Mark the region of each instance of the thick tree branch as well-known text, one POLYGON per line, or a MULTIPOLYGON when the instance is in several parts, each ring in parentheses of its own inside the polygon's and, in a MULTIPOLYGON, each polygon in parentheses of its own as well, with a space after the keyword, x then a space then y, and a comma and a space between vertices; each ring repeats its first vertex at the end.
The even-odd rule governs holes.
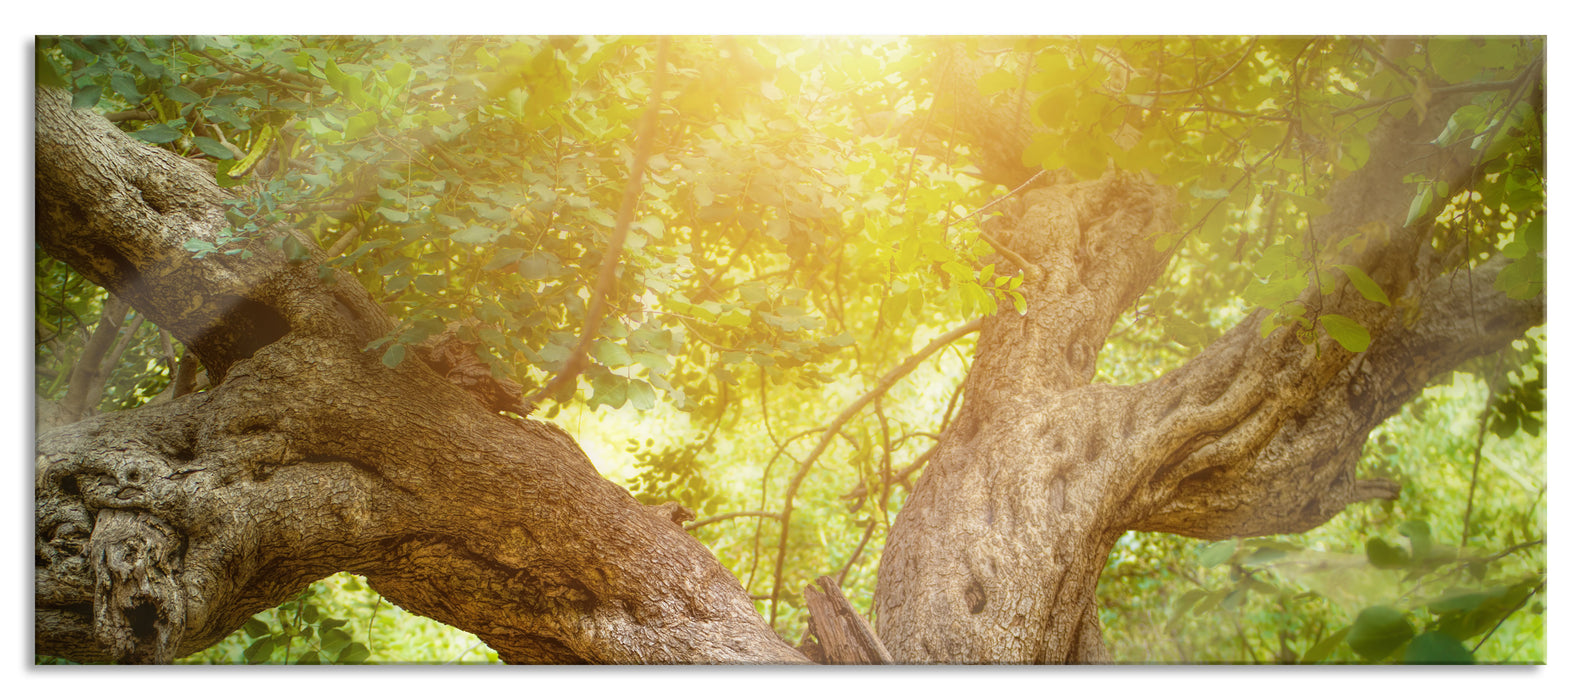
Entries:
POLYGON ((1417 189, 1399 174, 1408 164, 1439 163, 1439 177, 1456 187, 1473 172, 1466 161, 1429 141, 1459 103, 1446 101, 1432 106, 1426 120, 1409 116, 1380 128, 1368 166, 1337 186, 1329 199, 1334 212, 1315 223, 1315 238, 1329 242, 1372 226, 1385 232, 1349 261, 1365 269, 1391 298, 1409 302, 1388 307, 1365 299, 1353 288, 1323 298, 1314 287, 1300 299, 1304 307, 1344 315, 1366 326, 1374 340, 1365 353, 1353 354, 1323 335, 1314 346, 1300 343, 1297 329, 1289 326, 1259 338, 1263 312, 1250 317, 1183 368, 1140 388, 1135 410, 1146 429, 1138 438, 1146 458, 1130 464, 1134 500, 1128 507, 1133 527, 1213 538, 1304 531, 1327 521, 1348 504, 1370 498, 1393 497, 1396 487, 1384 482, 1356 482, 1352 469, 1369 432, 1441 373, 1470 358, 1498 350, 1544 319, 1544 299, 1513 300, 1494 290, 1494 279, 1505 262, 1496 259, 1473 270, 1444 274, 1428 241, 1432 219, 1400 227, 1417 189))
POLYGON ((343 569, 364 574, 380 592, 417 613, 475 632, 509 661, 661 663, 806 663, 761 620, 741 585, 696 540, 601 477, 572 439, 550 423, 502 417, 419 361, 388 368, 362 348, 391 326, 372 299, 348 277, 322 285, 314 262, 292 263, 260 242, 247 243, 253 255, 195 257, 182 245, 192 239, 214 242, 224 228, 223 191, 188 161, 130 140, 101 118, 69 108, 65 95, 44 89, 37 94, 39 244, 128 301, 199 355, 217 384, 208 391, 80 422, 37 440, 36 651, 83 660, 161 661, 208 646, 313 580, 343 569), (101 529, 126 521, 124 533, 101 529))

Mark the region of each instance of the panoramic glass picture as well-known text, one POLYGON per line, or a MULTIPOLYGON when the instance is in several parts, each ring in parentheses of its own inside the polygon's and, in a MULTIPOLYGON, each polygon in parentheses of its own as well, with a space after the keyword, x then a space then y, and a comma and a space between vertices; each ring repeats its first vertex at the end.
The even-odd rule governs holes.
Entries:
POLYGON ((1544 664, 1547 659, 1546 40, 1542 37, 657 37, 111 37, 36 37, 33 664, 1544 664))

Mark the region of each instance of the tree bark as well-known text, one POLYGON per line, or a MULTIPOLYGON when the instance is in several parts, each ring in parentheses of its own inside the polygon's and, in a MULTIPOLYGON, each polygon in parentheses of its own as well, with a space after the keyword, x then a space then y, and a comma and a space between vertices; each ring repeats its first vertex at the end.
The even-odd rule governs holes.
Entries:
MULTIPOLYGON (((1250 316, 1189 363, 1152 381, 1132 386, 1091 385, 1096 359, 1117 316, 1153 283, 1168 258, 1154 247, 1152 237, 1171 227, 1172 194, 1138 176, 1112 173, 1095 182, 1064 182, 1026 192, 995 235, 1029 264, 1025 316, 1005 305, 985 323, 965 387, 962 407, 895 522, 883 553, 875 599, 879 633, 890 652, 905 663, 1107 663, 1094 602, 1097 579, 1115 542, 1127 530, 1161 531, 1208 539, 1300 532, 1319 526, 1355 501, 1395 497, 1399 487, 1387 481, 1357 481, 1353 470, 1369 432, 1440 374, 1470 358, 1498 350, 1544 320, 1544 299, 1514 300, 1493 289, 1502 261, 1450 271, 1428 243, 1432 221, 1401 227, 1416 187, 1402 182, 1403 169, 1438 162, 1440 179, 1455 182, 1471 170, 1429 143, 1459 103, 1439 99, 1421 120, 1414 114, 1376 129, 1369 164, 1336 186, 1328 199, 1332 212, 1314 224, 1317 245, 1374 225, 1386 229, 1348 262, 1363 268, 1393 298, 1414 302, 1387 306, 1366 300, 1352 288, 1324 297, 1311 287, 1300 301, 1362 322, 1374 339, 1364 353, 1351 353, 1326 336, 1306 345, 1291 325, 1261 337, 1263 310, 1250 316)), ((1019 122, 1002 129, 991 123, 975 128, 981 138, 1021 139, 1019 122)), ((987 158, 1021 151, 1023 144, 982 149, 987 158)), ((1004 172, 1004 162, 984 165, 984 172, 1004 172)), ((974 111, 989 120, 995 110, 982 106, 974 111)))
POLYGON ((165 662, 216 643, 257 612, 277 604, 318 578, 343 569, 365 575, 377 591, 406 609, 476 633, 509 662, 690 663, 807 663, 764 624, 737 580, 677 524, 603 479, 569 436, 551 423, 507 417, 487 407, 488 391, 456 387, 419 360, 391 369, 362 348, 392 325, 368 295, 343 272, 319 282, 321 255, 295 264, 260 242, 247 243, 252 256, 212 255, 197 260, 182 245, 193 237, 214 243, 224 226, 224 193, 198 165, 127 138, 101 117, 70 108, 68 95, 44 88, 37 92, 37 236, 45 250, 124 299, 195 352, 217 385, 208 391, 75 423, 37 438, 35 651, 84 661, 165 662))

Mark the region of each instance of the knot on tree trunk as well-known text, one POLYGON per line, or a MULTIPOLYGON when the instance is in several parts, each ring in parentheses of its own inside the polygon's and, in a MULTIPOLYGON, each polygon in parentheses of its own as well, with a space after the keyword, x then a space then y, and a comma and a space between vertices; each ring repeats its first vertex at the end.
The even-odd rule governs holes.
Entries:
POLYGON ((450 323, 443 333, 436 335, 413 347, 420 359, 442 377, 471 394, 492 411, 508 411, 524 416, 532 412, 532 406, 525 404, 523 386, 509 378, 497 376, 493 368, 477 352, 479 345, 477 334, 481 332, 499 332, 492 327, 474 320, 450 323))
POLYGON ((184 542, 175 529, 161 519, 146 513, 120 510, 99 511, 89 543, 90 559, 94 577, 94 635, 119 663, 166 664, 174 660, 186 623, 186 598, 181 579, 184 542))

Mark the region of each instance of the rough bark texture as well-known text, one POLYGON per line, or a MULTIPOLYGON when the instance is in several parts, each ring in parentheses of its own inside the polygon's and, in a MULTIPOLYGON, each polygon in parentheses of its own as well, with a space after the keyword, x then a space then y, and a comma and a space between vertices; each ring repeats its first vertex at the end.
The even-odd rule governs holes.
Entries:
POLYGON ((218 385, 165 403, 85 420, 39 436, 36 476, 36 651, 85 661, 160 662, 209 646, 312 581, 342 569, 365 575, 373 587, 404 608, 476 633, 508 662, 805 663, 806 659, 776 637, 755 611, 739 583, 672 520, 641 505, 598 473, 570 437, 550 423, 505 417, 491 408, 497 387, 457 386, 420 361, 389 368, 362 347, 391 323, 349 276, 320 283, 315 260, 292 264, 260 244, 251 256, 194 257, 181 246, 189 237, 213 241, 223 225, 223 193, 197 164, 128 139, 102 118, 70 108, 65 94, 41 89, 37 96, 37 236, 44 249, 118 295, 194 350, 218 385))
POLYGON ((819 664, 860 665, 878 665, 895 663, 867 621, 845 597, 837 582, 829 576, 820 576, 817 581, 818 588, 808 586, 803 590, 809 613, 808 639, 798 649, 819 664))
MULTIPOLYGON (((1415 300, 1420 316, 1366 300, 1352 288, 1324 298, 1310 288, 1302 302, 1359 320, 1374 339, 1365 353, 1351 353, 1326 337, 1305 345, 1291 326, 1260 337, 1261 311, 1246 319, 1185 366, 1138 386, 1091 385, 1095 362, 1116 317, 1153 282, 1167 259, 1152 246, 1151 235, 1170 226, 1172 195, 1138 176, 1112 173, 1096 182, 1063 182, 1026 192, 996 234, 1030 265, 1026 315, 1007 308, 986 321, 964 391, 962 408, 896 521, 883 554, 875 600, 879 634, 897 660, 960 663, 1091 663, 1108 661, 1094 607, 1095 582, 1116 539, 1127 530, 1162 531, 1209 539, 1306 531, 1325 522, 1350 503, 1398 494, 1393 482, 1356 480, 1353 469, 1369 432, 1441 373, 1469 358, 1496 351, 1544 320, 1544 299, 1514 301, 1492 287, 1502 262, 1449 271, 1428 244, 1429 224, 1401 227, 1416 187, 1402 182, 1401 171, 1438 161, 1441 180, 1466 177, 1466 164, 1448 161, 1430 140, 1458 104, 1441 99, 1421 121, 1413 114, 1376 130, 1369 164, 1336 187, 1313 234, 1322 242, 1370 226, 1386 230, 1353 259, 1393 298, 1415 300)), ((1016 140, 1023 132, 1018 121, 1003 129, 979 123, 978 137, 1016 140)), ((1019 152, 1024 143, 981 149, 986 158, 1019 152)), ((984 172, 1004 171, 1004 162, 984 165, 984 172)), ((991 120, 992 106, 975 110, 991 120)))

